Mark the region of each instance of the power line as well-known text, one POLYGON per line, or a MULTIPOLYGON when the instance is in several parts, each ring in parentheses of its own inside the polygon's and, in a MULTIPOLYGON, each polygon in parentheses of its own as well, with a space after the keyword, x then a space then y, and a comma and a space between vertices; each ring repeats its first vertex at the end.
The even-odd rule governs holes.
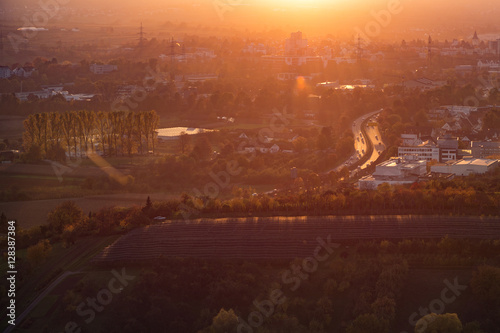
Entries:
POLYGON ((432 51, 431 47, 432 43, 432 39, 430 35, 429 34, 428 43, 428 65, 429 69, 431 67, 432 55, 432 51))
POLYGON ((358 35, 357 42, 358 40, 357 47, 357 59, 358 65, 361 61, 362 55, 362 50, 363 52, 361 45, 361 38, 359 34, 358 35))
POLYGON ((138 34, 140 35, 139 40, 139 48, 142 49, 144 45, 144 39, 145 41, 143 28, 142 21, 140 27, 140 32, 138 34))

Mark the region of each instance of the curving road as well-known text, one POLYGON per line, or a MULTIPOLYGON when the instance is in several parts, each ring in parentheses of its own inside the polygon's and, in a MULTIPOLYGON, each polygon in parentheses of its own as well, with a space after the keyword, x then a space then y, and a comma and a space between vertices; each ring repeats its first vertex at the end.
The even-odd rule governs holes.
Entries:
POLYGON ((354 135, 355 147, 355 153, 349 160, 351 164, 358 160, 366 154, 368 150, 367 140, 371 141, 374 147, 374 150, 368 161, 361 166, 361 169, 364 169, 378 158, 380 154, 379 151, 382 152, 385 148, 385 146, 381 140, 380 141, 381 137, 377 126, 365 126, 364 130, 368 136, 366 137, 362 133, 361 128, 366 119, 368 123, 375 121, 376 116, 383 110, 381 109, 364 115, 355 120, 352 125, 352 131, 354 135))
MULTIPOLYGON (((381 153, 387 148, 381 139, 381 135, 379 131, 378 126, 369 126, 368 124, 371 122, 375 122, 376 115, 372 115, 369 119, 365 128, 365 131, 368 137, 367 139, 372 142, 374 148, 372 154, 367 162, 362 165, 361 170, 367 167, 378 159, 381 153)), ((377 114, 381 112, 378 110, 377 114)))

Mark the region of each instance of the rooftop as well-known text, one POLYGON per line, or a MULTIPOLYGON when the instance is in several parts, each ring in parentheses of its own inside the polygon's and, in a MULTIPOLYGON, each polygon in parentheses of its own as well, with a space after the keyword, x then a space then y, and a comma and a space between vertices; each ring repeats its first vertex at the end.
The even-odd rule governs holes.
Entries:
POLYGON ((435 165, 447 165, 454 166, 452 165, 461 166, 469 166, 467 165, 474 166, 490 166, 493 164, 497 163, 498 160, 491 159, 471 158, 465 158, 460 160, 454 161, 448 161, 444 163, 440 163, 435 165))
POLYGON ((466 165, 485 166, 489 166, 497 162, 497 160, 489 159, 483 159, 477 158, 475 159, 463 159, 455 162, 455 165, 462 165, 462 166, 466 165))

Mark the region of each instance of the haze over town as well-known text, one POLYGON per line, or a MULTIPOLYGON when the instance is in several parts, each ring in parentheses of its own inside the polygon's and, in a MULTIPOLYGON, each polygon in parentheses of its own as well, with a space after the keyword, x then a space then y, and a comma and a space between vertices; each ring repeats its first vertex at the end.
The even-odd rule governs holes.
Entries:
POLYGON ((0 248, 4 260, 0 263, 3 332, 213 332, 468 333, 500 333, 500 20, 499 0, 358 0, 143 0, 3 0, 0 9, 0 248))

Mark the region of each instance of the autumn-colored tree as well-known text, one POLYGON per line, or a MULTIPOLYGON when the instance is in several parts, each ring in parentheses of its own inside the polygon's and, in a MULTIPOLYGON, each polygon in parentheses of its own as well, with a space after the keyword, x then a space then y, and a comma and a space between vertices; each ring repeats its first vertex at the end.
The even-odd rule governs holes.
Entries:
POLYGON ((417 321, 415 328, 415 333, 432 333, 436 332, 457 333, 461 333, 463 328, 461 322, 458 317, 456 313, 438 314, 432 313, 423 317, 417 321))
POLYGON ((27 250, 27 259, 33 266, 37 266, 45 261, 50 254, 52 250, 52 247, 49 241, 50 240, 45 239, 44 240, 40 240, 36 245, 29 246, 27 250))
POLYGON ((48 218, 47 220, 50 227, 57 233, 61 233, 65 227, 70 225, 77 226, 81 224, 85 221, 86 217, 81 209, 72 201, 66 201, 58 206, 52 211, 48 214, 48 218))
POLYGON ((234 311, 235 310, 230 309, 226 311, 223 307, 219 312, 213 319, 212 324, 208 332, 219 333, 233 332, 237 330, 236 329, 239 323, 238 318, 234 311))
POLYGON ((357 317, 347 328, 346 332, 349 333, 388 333, 389 324, 386 320, 377 318, 374 314, 364 314, 357 317))
POLYGON ((191 142, 191 138, 188 134, 183 131, 180 135, 179 138, 179 145, 182 153, 183 155, 188 148, 191 142))
POLYGON ((471 284, 474 294, 478 296, 484 302, 491 305, 496 304, 500 304, 500 268, 491 266, 480 266, 474 274, 472 279, 471 284))

